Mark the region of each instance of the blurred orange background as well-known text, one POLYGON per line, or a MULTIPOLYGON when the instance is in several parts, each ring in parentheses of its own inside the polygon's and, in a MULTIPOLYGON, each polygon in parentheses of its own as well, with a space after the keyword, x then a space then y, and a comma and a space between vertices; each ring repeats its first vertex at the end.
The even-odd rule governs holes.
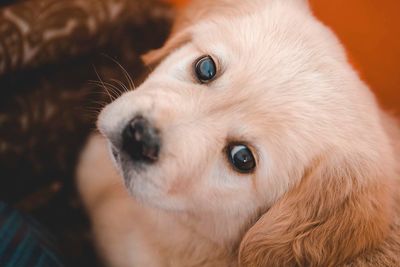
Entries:
MULTIPOLYGON (((362 77, 370 86, 377 95, 383 107, 400 115, 400 0, 310 0, 311 5, 315 15, 334 30, 342 41, 347 49, 352 61, 356 66, 362 77)), ((166 0, 181 7, 190 0, 166 0)))

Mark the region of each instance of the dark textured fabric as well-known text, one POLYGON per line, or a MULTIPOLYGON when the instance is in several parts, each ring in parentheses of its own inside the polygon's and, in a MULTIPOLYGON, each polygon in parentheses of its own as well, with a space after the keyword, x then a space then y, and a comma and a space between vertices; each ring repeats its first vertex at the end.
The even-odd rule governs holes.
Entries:
POLYGON ((64 266, 58 252, 54 241, 50 235, 44 231, 44 229, 31 218, 15 210, 0 202, 0 266, 5 267, 55 267, 64 266))
POLYGON ((129 86, 122 67, 126 70, 138 86, 149 70, 142 65, 139 56, 143 52, 161 45, 169 30, 170 10, 157 0, 11 0, 6 2, 0 0, 0 196, 0 200, 35 218, 47 230, 56 237, 66 265, 75 267, 86 266, 90 267, 101 266, 94 251, 88 221, 82 208, 74 186, 74 172, 79 153, 89 133, 95 129, 95 121, 99 110, 110 100, 107 91, 115 97, 125 90, 124 86, 129 86), (112 20, 108 14, 110 7, 107 3, 114 5, 126 4, 112 20), (36 53, 30 54, 25 52, 33 48, 36 53), (95 24, 95 31, 88 30, 95 24), (27 46, 28 50, 20 49, 27 46))
POLYGON ((12 71, 34 67, 63 60, 69 58, 87 53, 96 48, 107 43, 110 39, 115 37, 115 32, 125 23, 142 24, 148 19, 162 14, 162 7, 157 0, 50 0, 30 0, 18 2, 0 9, 0 75, 12 71))

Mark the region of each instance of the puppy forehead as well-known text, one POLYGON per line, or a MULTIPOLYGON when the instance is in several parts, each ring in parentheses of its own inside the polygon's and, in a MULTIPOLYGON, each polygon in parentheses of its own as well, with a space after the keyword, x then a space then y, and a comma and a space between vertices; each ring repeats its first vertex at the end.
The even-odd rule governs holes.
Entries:
POLYGON ((335 45, 337 41, 310 13, 295 9, 293 5, 275 5, 271 7, 265 6, 251 12, 240 15, 235 13, 235 16, 215 16, 200 22, 192 28, 192 40, 197 49, 204 54, 214 54, 221 61, 222 67, 235 64, 235 69, 240 69, 241 66, 246 66, 246 73, 253 71, 259 73, 273 70, 278 71, 284 69, 284 64, 290 63, 291 68, 284 72, 299 70, 296 72, 309 72, 314 69, 306 64, 312 62, 317 64, 327 57, 336 57, 342 59, 341 51, 337 50, 335 45), (324 38, 327 42, 321 42, 324 38))
POLYGON ((256 12, 250 15, 239 16, 234 18, 217 17, 200 23, 193 29, 193 42, 196 48, 204 54, 212 54, 218 59, 223 73, 218 80, 229 80, 231 84, 226 81, 225 85, 234 88, 239 88, 243 86, 248 90, 259 89, 268 90, 268 93, 281 93, 282 89, 289 94, 312 93, 313 88, 327 88, 323 81, 333 80, 337 78, 338 69, 347 61, 344 51, 335 37, 331 32, 308 13, 294 12, 292 7, 284 7, 276 15, 263 11, 256 12), (286 9, 292 12, 283 13, 286 9))
POLYGON ((209 87, 213 97, 208 101, 211 113, 219 116, 225 112, 236 115, 229 118, 233 121, 244 121, 254 127, 266 126, 277 131, 290 120, 291 124, 299 124, 298 120, 290 118, 308 118, 317 120, 316 109, 322 114, 328 103, 333 103, 332 98, 340 98, 333 90, 336 79, 336 62, 343 58, 342 51, 337 49, 336 42, 320 42, 322 37, 332 41, 329 32, 314 20, 302 14, 295 18, 265 18, 261 12, 254 15, 227 19, 223 18, 217 18, 200 24, 194 29, 193 42, 200 52, 214 55, 221 65, 222 73, 209 87), (298 27, 293 27, 298 23, 298 27))

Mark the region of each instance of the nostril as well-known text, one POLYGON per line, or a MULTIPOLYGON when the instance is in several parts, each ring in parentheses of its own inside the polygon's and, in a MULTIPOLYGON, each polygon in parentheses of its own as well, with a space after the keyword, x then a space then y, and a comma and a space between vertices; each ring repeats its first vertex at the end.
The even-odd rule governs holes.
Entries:
POLYGON ((152 126, 148 120, 141 116, 138 116, 131 120, 128 124, 123 131, 122 135, 123 145, 122 143, 123 149, 133 160, 138 161, 154 162, 158 159, 160 148, 160 140, 158 131, 152 126))

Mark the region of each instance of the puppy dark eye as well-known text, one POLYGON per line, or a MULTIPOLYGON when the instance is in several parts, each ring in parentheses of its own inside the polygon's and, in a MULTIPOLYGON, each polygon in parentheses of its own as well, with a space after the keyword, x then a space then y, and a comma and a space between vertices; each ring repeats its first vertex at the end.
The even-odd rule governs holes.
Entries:
POLYGON ((227 149, 228 157, 235 170, 242 173, 248 173, 252 171, 253 171, 256 166, 256 162, 254 157, 251 151, 248 147, 244 145, 237 144, 235 145, 230 145, 227 149))
POLYGON ((212 80, 216 75, 217 70, 216 65, 213 59, 209 56, 204 56, 197 60, 195 64, 195 73, 197 77, 198 80, 203 83, 206 83, 212 80))

